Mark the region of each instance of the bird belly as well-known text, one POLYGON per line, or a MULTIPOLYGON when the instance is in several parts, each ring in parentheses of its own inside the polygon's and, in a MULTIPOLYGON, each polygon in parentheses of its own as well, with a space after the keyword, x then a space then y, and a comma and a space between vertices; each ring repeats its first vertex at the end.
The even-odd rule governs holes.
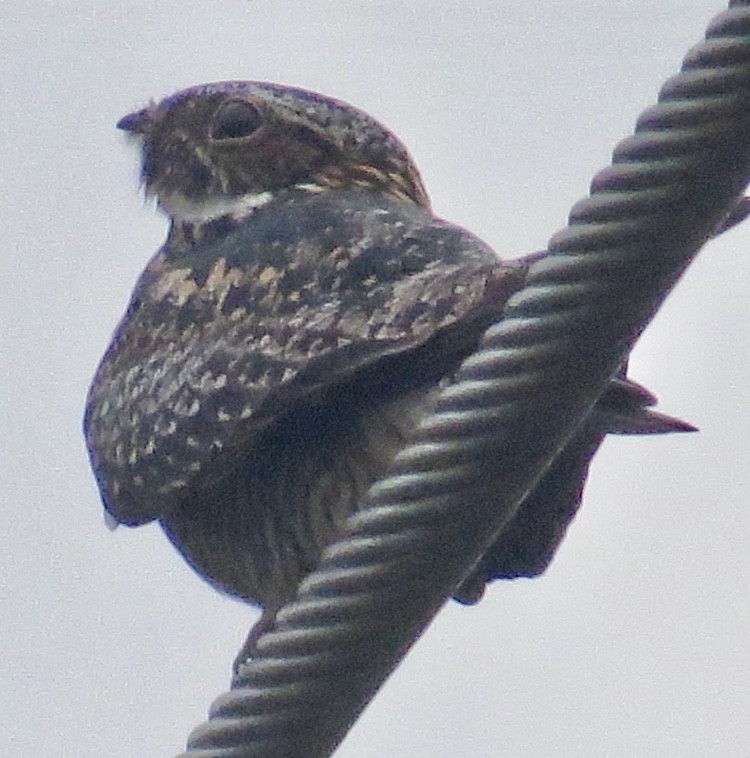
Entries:
POLYGON ((372 484, 383 475, 389 464, 434 401, 434 392, 420 390, 358 412, 347 406, 337 407, 334 403, 298 410, 264 431, 224 478, 192 491, 191 496, 160 519, 164 531, 194 570, 219 590, 265 608, 276 608, 294 596, 299 581, 316 567, 324 548, 341 533, 342 527, 372 484))

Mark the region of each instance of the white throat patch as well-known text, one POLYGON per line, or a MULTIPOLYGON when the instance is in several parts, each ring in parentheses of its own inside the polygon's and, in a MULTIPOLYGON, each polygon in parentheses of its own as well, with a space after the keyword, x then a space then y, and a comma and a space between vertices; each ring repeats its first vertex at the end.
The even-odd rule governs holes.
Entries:
POLYGON ((218 196, 199 202, 189 200, 179 193, 160 194, 158 198, 158 205, 174 222, 203 223, 215 219, 230 216, 238 220, 246 217, 272 200, 273 195, 269 190, 259 193, 253 193, 236 197, 218 196))

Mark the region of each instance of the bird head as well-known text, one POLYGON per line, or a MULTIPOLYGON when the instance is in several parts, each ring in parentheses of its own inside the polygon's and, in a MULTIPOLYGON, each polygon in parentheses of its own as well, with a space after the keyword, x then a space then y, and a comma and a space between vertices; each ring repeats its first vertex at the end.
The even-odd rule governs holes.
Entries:
POLYGON ((261 82, 237 81, 202 85, 186 89, 122 118, 116 126, 140 139, 142 155, 141 179, 148 195, 155 196, 160 207, 175 221, 203 222, 228 215, 241 216, 270 200, 278 190, 300 186, 314 192, 342 186, 372 187, 405 198, 429 210, 429 201, 418 172, 403 144, 391 132, 365 113, 345 103, 304 90, 261 82))

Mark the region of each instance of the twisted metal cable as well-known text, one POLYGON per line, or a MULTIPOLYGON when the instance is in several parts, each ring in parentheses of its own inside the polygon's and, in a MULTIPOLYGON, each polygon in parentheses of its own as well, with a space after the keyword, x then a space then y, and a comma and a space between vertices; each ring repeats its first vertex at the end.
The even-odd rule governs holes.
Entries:
POLYGON ((489 546, 596 399, 666 295, 719 220, 750 179, 750 0, 739 0, 711 23, 705 42, 687 53, 681 74, 665 83, 658 104, 641 115, 634 135, 616 146, 612 166, 595 176, 590 196, 573 207, 568 227, 550 240, 549 254, 532 266, 526 288, 510 299, 504 319, 487 332, 478 351, 459 370, 456 384, 442 394, 434 414, 421 425, 412 444, 398 455, 388 477, 375 485, 343 538, 327 550, 319 569, 302 582, 297 599, 279 613, 276 627, 258 641, 258 656, 245 666, 233 690, 214 701, 209 722, 195 729, 189 739, 186 758, 329 756, 369 700, 480 555, 489 546))

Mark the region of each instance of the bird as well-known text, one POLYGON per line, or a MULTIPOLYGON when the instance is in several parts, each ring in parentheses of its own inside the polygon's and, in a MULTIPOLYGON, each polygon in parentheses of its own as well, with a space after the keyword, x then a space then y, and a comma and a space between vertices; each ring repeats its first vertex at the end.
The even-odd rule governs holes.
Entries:
MULTIPOLYGON (((251 656, 254 644, 337 536, 372 484, 379 479, 489 327, 502 319, 506 301, 523 286, 530 266, 542 253, 505 261, 472 233, 435 216, 418 170, 403 143, 370 115, 341 101, 298 88, 265 82, 232 80, 187 88, 122 118, 117 124, 140 148, 143 191, 169 219, 168 236, 138 279, 126 310, 97 369, 86 400, 84 431, 91 464, 109 521, 133 527, 155 521, 193 569, 218 590, 263 609, 243 652, 251 656)), ((657 398, 630 378, 623 363, 596 404, 497 539, 452 594, 460 603, 476 603, 492 580, 537 576, 547 569, 581 503, 590 462, 607 434, 656 434, 695 430, 692 425, 653 410, 657 398)))

